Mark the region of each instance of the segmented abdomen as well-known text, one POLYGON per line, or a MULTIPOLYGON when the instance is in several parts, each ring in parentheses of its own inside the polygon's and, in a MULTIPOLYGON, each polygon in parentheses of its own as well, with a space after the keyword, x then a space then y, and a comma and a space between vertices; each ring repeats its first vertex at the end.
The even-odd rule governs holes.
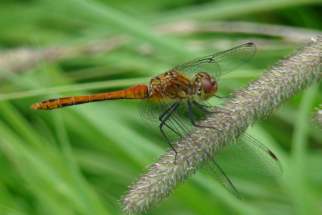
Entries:
POLYGON ((123 99, 146 99, 148 96, 148 87, 145 85, 136 85, 136 86, 128 88, 128 89, 116 91, 97 94, 92 95, 80 96, 63 97, 61 98, 46 100, 32 105, 32 108, 35 109, 49 110, 63 107, 86 103, 93 102, 108 100, 123 99))

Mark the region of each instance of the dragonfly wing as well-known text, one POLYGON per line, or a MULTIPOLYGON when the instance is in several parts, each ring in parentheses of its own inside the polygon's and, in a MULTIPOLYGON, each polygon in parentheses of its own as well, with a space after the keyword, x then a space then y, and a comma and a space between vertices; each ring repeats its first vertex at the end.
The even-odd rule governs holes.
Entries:
MULTIPOLYGON (((233 176, 234 180, 238 178, 238 182, 243 181, 241 180, 247 181, 251 189, 254 187, 260 189, 264 189, 263 183, 273 183, 275 177, 281 173, 281 165, 275 154, 267 147, 259 141, 248 134, 245 134, 238 143, 234 143, 224 148, 213 157, 209 156, 211 160, 206 166, 208 170, 217 180, 223 184, 226 189, 238 197, 241 197, 238 191, 242 186, 238 183, 236 188, 228 176, 233 176)), ((168 139, 172 142, 185 136, 192 128, 191 122, 187 119, 187 112, 185 104, 180 104, 180 108, 176 110, 166 122, 167 123, 164 127, 168 139)), ((158 127, 160 124, 159 116, 172 106, 174 103, 159 103, 161 102, 147 105, 143 105, 144 109, 142 116, 146 118, 150 123, 155 122, 158 127)), ((204 117, 205 112, 204 112, 199 116, 204 117)))
POLYGON ((190 73, 194 73, 200 71, 207 72, 213 74, 217 78, 223 75, 233 71, 237 68, 244 64, 252 59, 256 52, 256 44, 252 42, 248 42, 243 44, 236 46, 230 49, 199 58, 193 60, 180 65, 174 67, 172 70, 176 70, 181 72, 190 73))
POLYGON ((241 138, 241 140, 222 149, 222 151, 216 154, 214 157, 218 163, 220 163, 222 167, 229 176, 233 178, 237 189, 243 193, 247 193, 247 195, 273 195, 278 192, 279 187, 277 178, 281 176, 282 171, 280 163, 275 155, 263 144, 248 134, 247 134, 241 138), (274 188, 276 192, 272 192, 272 187, 274 188))
POLYGON ((241 198, 241 196, 238 190, 231 179, 230 178, 225 172, 224 170, 214 158, 210 158, 210 160, 208 164, 207 165, 206 164, 204 169, 206 169, 207 173, 212 176, 222 184, 228 191, 236 196, 236 197, 241 198))
POLYGON ((241 138, 241 142, 240 146, 242 150, 250 150, 253 155, 261 160, 262 165, 264 165, 267 172, 272 171, 270 174, 277 174, 277 175, 283 172, 282 166, 276 154, 275 154, 266 146, 258 140, 252 136, 247 133, 244 133, 241 138))

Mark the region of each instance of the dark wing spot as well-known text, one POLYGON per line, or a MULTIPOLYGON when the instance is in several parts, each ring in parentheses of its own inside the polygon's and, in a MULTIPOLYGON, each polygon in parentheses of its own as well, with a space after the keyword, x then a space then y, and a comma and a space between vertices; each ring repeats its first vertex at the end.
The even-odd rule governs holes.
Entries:
POLYGON ((270 150, 268 150, 268 154, 275 160, 278 161, 278 159, 276 155, 270 150))
POLYGON ((249 47, 254 46, 256 44, 253 42, 248 42, 243 45, 245 45, 249 47))

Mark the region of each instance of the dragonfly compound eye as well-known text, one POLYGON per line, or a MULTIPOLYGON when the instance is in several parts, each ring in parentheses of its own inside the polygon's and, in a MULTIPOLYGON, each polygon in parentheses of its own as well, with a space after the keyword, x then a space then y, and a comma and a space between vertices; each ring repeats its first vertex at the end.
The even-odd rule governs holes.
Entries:
POLYGON ((215 79, 209 74, 205 72, 200 72, 196 74, 194 81, 195 87, 195 91, 196 93, 202 100, 207 99, 215 94, 217 90, 217 83, 215 79))
POLYGON ((204 92, 207 96, 210 96, 214 94, 217 90, 217 83, 211 76, 207 76, 203 78, 202 77, 201 82, 202 88, 204 92))

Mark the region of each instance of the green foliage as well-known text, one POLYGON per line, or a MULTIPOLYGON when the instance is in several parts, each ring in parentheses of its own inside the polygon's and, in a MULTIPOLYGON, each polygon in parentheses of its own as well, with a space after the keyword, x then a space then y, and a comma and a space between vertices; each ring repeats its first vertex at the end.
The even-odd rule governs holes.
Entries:
MULTIPOLYGON (((219 94, 227 94, 241 87, 261 74, 265 69, 300 45, 287 42, 277 37, 249 34, 238 34, 199 32, 182 35, 173 33, 161 33, 155 30, 159 25, 194 19, 206 23, 226 19, 268 23, 322 29, 320 14, 321 0, 299 1, 290 0, 268 1, 239 0, 223 1, 153 1, 61 0, 55 1, 46 0, 12 1, 0 1, 0 48, 3 53, 14 48, 25 47, 37 49, 52 47, 78 47, 89 41, 99 41, 110 37, 127 36, 126 42, 110 51, 95 54, 81 53, 55 60, 42 60, 40 64, 13 72, 3 66, 0 52, 0 214, 122 214, 119 200, 133 181, 168 148, 157 129, 140 117, 140 110, 145 104, 133 101, 115 101, 77 106, 48 112, 31 111, 30 105, 40 100, 65 95, 79 95, 87 93, 117 89, 139 83, 145 83, 151 77, 182 61, 227 48, 241 41, 252 40, 258 43, 258 53, 252 62, 223 78, 219 94)), ((245 178, 242 171, 232 172, 232 178, 245 198, 238 199, 207 174, 199 173, 175 191, 171 197, 147 214, 321 214, 322 186, 322 131, 310 121, 315 109, 322 100, 321 86, 316 85, 293 98, 270 116, 250 129, 251 134, 273 150, 282 160, 284 172, 282 176, 273 177, 266 183, 259 183, 258 172, 250 170, 245 178)), ((225 160, 235 159, 227 153, 225 160)))

